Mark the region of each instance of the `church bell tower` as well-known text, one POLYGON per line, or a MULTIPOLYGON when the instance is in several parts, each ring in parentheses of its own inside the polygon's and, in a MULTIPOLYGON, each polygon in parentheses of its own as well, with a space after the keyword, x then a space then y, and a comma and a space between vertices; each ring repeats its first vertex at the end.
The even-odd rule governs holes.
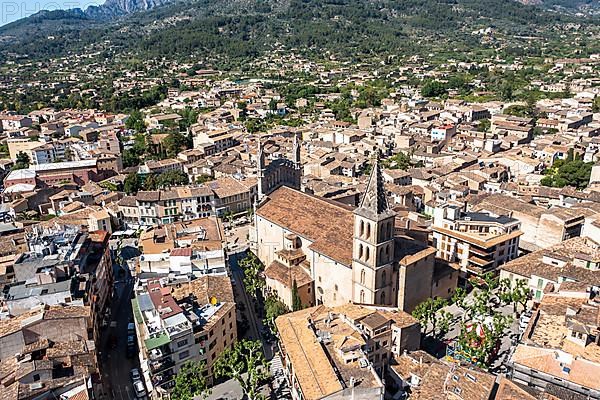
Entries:
POLYGON ((352 270, 353 282, 353 303, 384 305, 394 305, 396 296, 395 289, 393 264, 394 260, 394 228, 395 212, 389 208, 385 191, 383 178, 378 157, 373 160, 372 171, 368 181, 367 187, 359 206, 353 213, 354 217, 353 252, 352 270))

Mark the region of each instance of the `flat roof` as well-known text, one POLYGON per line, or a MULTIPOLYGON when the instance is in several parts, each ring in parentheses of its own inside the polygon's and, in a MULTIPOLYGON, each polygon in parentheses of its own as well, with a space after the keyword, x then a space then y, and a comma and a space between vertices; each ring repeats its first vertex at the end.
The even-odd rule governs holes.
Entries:
POLYGON ((70 161, 65 162, 49 163, 29 166, 29 170, 34 171, 48 171, 60 169, 70 169, 90 167, 95 167, 97 163, 97 159, 88 159, 90 160, 70 161))

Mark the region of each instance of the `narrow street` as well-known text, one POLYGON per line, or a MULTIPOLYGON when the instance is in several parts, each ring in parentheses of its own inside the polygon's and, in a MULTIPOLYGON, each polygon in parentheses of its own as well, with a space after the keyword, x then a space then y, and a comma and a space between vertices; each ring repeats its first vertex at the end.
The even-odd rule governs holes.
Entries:
POLYGON ((246 250, 243 250, 237 253, 229 255, 229 259, 232 276, 236 283, 235 287, 236 299, 240 302, 244 304, 244 313, 247 317, 250 329, 246 338, 253 340, 260 340, 262 345, 266 360, 271 360, 273 357, 273 352, 270 344, 263 340, 261 333, 263 328, 262 319, 258 316, 254 306, 254 301, 245 289, 243 283, 244 275, 243 271, 239 265, 239 261, 243 259, 246 255, 246 250))
MULTIPOLYGON (((100 348, 100 362, 103 380, 113 400, 136 400, 130 377, 130 369, 139 367, 137 358, 126 358, 127 338, 127 327, 132 317, 131 294, 133 290, 134 281, 129 271, 122 273, 120 266, 114 265, 115 279, 113 297, 111 305, 111 325, 103 330, 100 348), (111 347, 111 337, 116 337, 116 348, 111 347)), ((137 250, 133 245, 133 239, 130 243, 125 243, 121 254, 125 260, 137 256, 137 250)), ((115 248, 112 243, 110 247, 115 248)))

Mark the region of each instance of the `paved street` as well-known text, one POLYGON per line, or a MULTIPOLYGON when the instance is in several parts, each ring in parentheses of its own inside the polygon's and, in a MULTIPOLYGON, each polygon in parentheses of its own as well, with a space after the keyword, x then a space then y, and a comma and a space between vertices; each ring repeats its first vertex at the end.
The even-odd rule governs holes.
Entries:
MULTIPOLYGON (((101 362, 103 378, 114 400, 136 400, 130 377, 130 370, 135 367, 139 367, 137 359, 130 359, 126 357, 127 326, 132 316, 132 310, 130 297, 133 289, 133 279, 128 271, 122 272, 121 266, 114 265, 115 280, 114 291, 111 307, 112 313, 112 321, 116 321, 116 327, 105 328, 101 342, 101 362), (113 336, 117 338, 117 347, 112 349, 108 340, 113 336)), ((138 252, 133 239, 124 239, 121 246, 121 254, 124 260, 130 259, 137 256, 138 252)), ((111 240, 111 249, 116 249, 118 240, 111 240)))

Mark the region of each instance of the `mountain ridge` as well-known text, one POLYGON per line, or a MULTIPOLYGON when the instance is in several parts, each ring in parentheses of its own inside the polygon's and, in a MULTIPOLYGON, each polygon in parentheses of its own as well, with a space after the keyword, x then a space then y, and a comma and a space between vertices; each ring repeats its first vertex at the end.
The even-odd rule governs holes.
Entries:
POLYGON ((107 42, 111 52, 117 51, 149 57, 174 57, 195 55, 217 57, 248 58, 279 47, 295 48, 322 57, 326 52, 344 56, 393 54, 397 52, 418 53, 445 44, 446 48, 466 50, 482 45, 479 30, 491 28, 494 34, 486 40, 497 41, 502 35, 517 38, 552 34, 557 25, 569 23, 580 24, 582 17, 573 18, 567 13, 548 12, 538 7, 520 4, 515 0, 333 0, 110 0, 103 5, 89 9, 42 13, 0 28, 0 52, 25 55, 35 58, 62 56, 96 46, 100 50, 108 48, 99 44, 107 42))

